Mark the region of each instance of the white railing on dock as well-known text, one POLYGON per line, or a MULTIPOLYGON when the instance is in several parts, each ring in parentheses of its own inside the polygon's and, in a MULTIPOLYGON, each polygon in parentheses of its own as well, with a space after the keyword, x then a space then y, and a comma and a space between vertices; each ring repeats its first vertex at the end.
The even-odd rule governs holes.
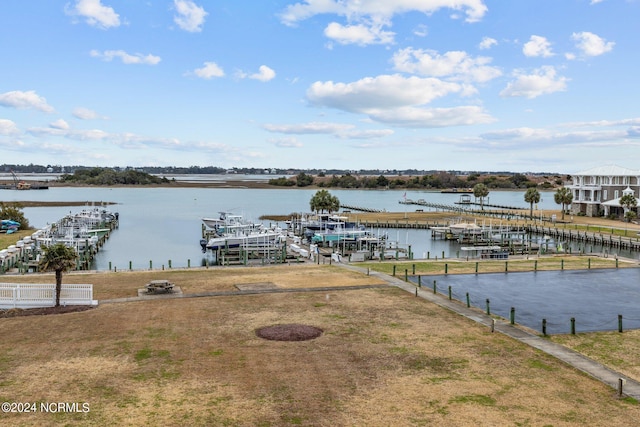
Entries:
MULTIPOLYGON (((30 284, 0 283, 0 309, 21 308, 30 308, 51 307, 55 305, 55 284, 30 284)), ((60 305, 96 305, 98 302, 93 300, 93 285, 89 284, 62 284, 60 298, 60 305)))

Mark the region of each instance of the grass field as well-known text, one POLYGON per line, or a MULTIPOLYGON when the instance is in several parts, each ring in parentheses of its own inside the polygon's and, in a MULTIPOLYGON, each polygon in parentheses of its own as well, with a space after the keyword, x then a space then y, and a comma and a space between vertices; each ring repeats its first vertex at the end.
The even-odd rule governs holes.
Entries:
MULTIPOLYGON (((2 425, 113 425, 349 426, 428 425, 471 426, 533 426, 634 425, 640 415, 640 405, 632 399, 617 399, 615 391, 551 357, 500 334, 495 334, 467 319, 396 288, 349 290, 338 290, 341 286, 377 284, 380 279, 332 266, 295 265, 272 267, 196 269, 188 271, 127 272, 65 275, 64 282, 94 283, 96 299, 134 297, 147 280, 169 278, 186 293, 236 289, 237 284, 271 283, 280 288, 337 286, 330 291, 150 300, 103 304, 89 311, 59 315, 1 318, 3 344, 0 348, 0 400, 11 402, 86 402, 90 410, 85 413, 0 413, 2 425), (324 334, 315 340, 299 342, 265 341, 253 332, 264 325, 300 323, 323 328, 324 334)), ((637 351, 638 334, 631 332, 622 334, 598 334, 592 346, 583 336, 557 338, 571 345, 601 355, 608 353, 612 364, 620 362, 613 352, 637 351)), ((5 281, 31 280, 52 282, 52 275, 2 277, 5 281)), ((639 363, 635 354, 625 361, 632 372, 639 363)))

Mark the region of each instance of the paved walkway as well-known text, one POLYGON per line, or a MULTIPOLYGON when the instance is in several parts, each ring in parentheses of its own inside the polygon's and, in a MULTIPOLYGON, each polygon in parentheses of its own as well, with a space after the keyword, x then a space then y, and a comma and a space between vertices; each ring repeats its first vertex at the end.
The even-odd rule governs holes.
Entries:
MULTIPOLYGON (((449 299, 439 294, 435 294, 427 288, 418 288, 413 284, 385 274, 371 271, 370 275, 413 294, 417 292, 417 296, 457 313, 487 327, 491 328, 495 319, 494 331, 509 336, 530 346, 549 354, 617 390, 619 386, 619 380, 624 378, 623 394, 640 400, 640 383, 587 357, 568 348, 537 335, 532 334, 505 321, 497 320, 475 308, 469 308, 457 301, 449 299)), ((335 263, 345 268, 366 273, 364 269, 350 265, 335 263)))

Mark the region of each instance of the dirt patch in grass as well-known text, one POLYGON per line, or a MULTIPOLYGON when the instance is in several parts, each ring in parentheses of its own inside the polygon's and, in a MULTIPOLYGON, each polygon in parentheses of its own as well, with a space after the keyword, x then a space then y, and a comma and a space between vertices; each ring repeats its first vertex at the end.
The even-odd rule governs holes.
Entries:
POLYGON ((314 339, 322 335, 323 330, 314 326, 299 324, 287 324, 283 325, 275 325, 263 327, 256 329, 256 335, 261 338, 269 340, 280 341, 304 341, 314 339))

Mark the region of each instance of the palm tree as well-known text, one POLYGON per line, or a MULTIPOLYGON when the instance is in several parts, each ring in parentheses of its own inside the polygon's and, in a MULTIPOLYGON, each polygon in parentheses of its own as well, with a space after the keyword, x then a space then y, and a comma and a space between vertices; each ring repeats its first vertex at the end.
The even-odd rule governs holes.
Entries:
POLYGON ((633 194, 624 194, 620 199, 620 205, 624 208, 625 212, 624 214, 626 218, 630 221, 635 213, 632 209, 637 206, 637 200, 633 194))
POLYGON ((56 294, 55 305, 57 308, 60 304, 60 298, 63 273, 76 267, 77 254, 74 248, 68 247, 61 243, 58 243, 46 248, 44 253, 39 262, 39 269, 42 271, 55 271, 56 287, 56 294))
POLYGON ((326 190, 318 190, 315 194, 310 201, 310 206, 311 210, 316 212, 318 211, 322 212, 326 209, 328 212, 337 211, 340 207, 340 203, 338 198, 332 195, 326 190))
POLYGON ((487 197, 489 193, 489 189, 488 188, 485 184, 479 183, 473 187, 473 191, 474 197, 479 198, 480 198, 481 208, 481 210, 484 210, 483 202, 485 197, 487 197))
POLYGON ((565 212, 565 206, 571 204, 573 200, 573 195, 570 189, 565 187, 563 187, 558 189, 554 195, 554 199, 555 203, 562 205, 562 220, 564 220, 565 212))
POLYGON ((528 188, 524 196, 525 203, 526 202, 530 204, 530 217, 533 218, 533 207, 534 203, 539 203, 541 199, 541 196, 539 192, 536 188, 532 187, 528 188))

